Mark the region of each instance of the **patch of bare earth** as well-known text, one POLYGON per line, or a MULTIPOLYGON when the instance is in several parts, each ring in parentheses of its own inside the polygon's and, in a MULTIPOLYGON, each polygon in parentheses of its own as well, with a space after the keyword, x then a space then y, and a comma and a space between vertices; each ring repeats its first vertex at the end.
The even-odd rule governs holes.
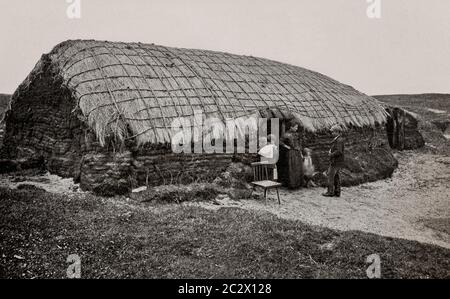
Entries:
POLYGON ((69 194, 82 192, 80 189, 78 184, 75 184, 72 178, 63 178, 48 172, 44 173, 34 170, 26 171, 0 175, 0 187, 16 189, 22 187, 33 186, 37 188, 43 189, 48 192, 59 194, 69 194))
POLYGON ((355 230, 374 233, 379 235, 414 240, 450 248, 449 220, 450 216, 450 157, 420 152, 403 152, 396 154, 399 163, 399 167, 391 179, 369 183, 354 187, 344 188, 341 198, 328 198, 321 196, 323 189, 319 188, 305 189, 296 191, 280 190, 282 204, 278 205, 275 199, 274 190, 271 194, 271 199, 267 203, 262 200, 251 200, 233 201, 226 198, 219 201, 221 205, 206 203, 189 203, 211 209, 216 209, 224 206, 241 208, 254 211, 269 212, 283 219, 299 220, 305 223, 346 231, 355 230))

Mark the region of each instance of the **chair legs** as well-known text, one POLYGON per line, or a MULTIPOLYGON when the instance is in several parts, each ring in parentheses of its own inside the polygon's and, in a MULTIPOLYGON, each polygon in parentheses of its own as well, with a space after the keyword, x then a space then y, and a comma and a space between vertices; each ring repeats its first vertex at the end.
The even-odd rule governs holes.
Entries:
POLYGON ((248 198, 251 199, 254 191, 255 189, 254 185, 253 187, 252 185, 252 189, 250 194, 248 198))
MULTIPOLYGON (((281 201, 280 199, 279 192, 278 188, 275 188, 276 190, 278 202, 279 205, 281 205, 281 201)), ((267 193, 268 189, 266 188, 264 188, 264 198, 266 204, 267 202, 267 193)), ((255 187, 253 187, 250 194, 249 198, 251 199, 251 197, 254 191, 255 191, 255 187)))

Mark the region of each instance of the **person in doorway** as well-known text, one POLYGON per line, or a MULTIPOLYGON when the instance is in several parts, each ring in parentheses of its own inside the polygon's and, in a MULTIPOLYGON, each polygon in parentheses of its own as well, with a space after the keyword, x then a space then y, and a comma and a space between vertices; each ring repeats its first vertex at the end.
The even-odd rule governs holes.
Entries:
POLYGON ((331 197, 335 196, 339 198, 341 194, 341 190, 340 169, 344 166, 345 162, 344 149, 345 151, 345 141, 342 135, 341 128, 336 125, 331 128, 331 132, 334 138, 331 144, 331 147, 329 152, 330 164, 327 175, 328 179, 328 185, 327 192, 322 195, 324 196, 331 197))
POLYGON ((300 136, 298 131, 299 125, 294 123, 290 127, 285 133, 280 141, 280 145, 287 149, 287 171, 288 173, 286 178, 287 182, 287 186, 291 189, 295 189, 301 187, 303 184, 303 158, 301 150, 301 143, 300 136))
POLYGON ((395 124, 393 116, 393 112, 392 108, 387 108, 386 110, 388 114, 386 122, 386 128, 389 145, 393 150, 394 146, 395 148, 394 141, 395 124))

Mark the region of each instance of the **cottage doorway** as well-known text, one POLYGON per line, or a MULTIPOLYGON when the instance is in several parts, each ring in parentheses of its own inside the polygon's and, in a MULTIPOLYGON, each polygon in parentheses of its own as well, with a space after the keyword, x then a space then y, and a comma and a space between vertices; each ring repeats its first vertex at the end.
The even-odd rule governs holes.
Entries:
POLYGON ((405 122, 406 122, 404 109, 396 108, 389 108, 385 110, 389 113, 386 125, 386 131, 389 144, 392 149, 396 149, 403 150, 405 143, 405 122))

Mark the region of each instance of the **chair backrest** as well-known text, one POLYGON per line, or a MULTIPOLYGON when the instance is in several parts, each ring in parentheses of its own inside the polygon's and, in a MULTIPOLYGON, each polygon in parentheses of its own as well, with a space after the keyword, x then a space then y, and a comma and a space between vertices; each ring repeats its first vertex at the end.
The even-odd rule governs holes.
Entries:
POLYGON ((268 175, 270 174, 269 169, 271 169, 271 170, 275 168, 275 166, 276 165, 265 162, 255 162, 250 164, 253 170, 254 177, 254 181, 258 181, 271 180, 270 176, 268 175))

